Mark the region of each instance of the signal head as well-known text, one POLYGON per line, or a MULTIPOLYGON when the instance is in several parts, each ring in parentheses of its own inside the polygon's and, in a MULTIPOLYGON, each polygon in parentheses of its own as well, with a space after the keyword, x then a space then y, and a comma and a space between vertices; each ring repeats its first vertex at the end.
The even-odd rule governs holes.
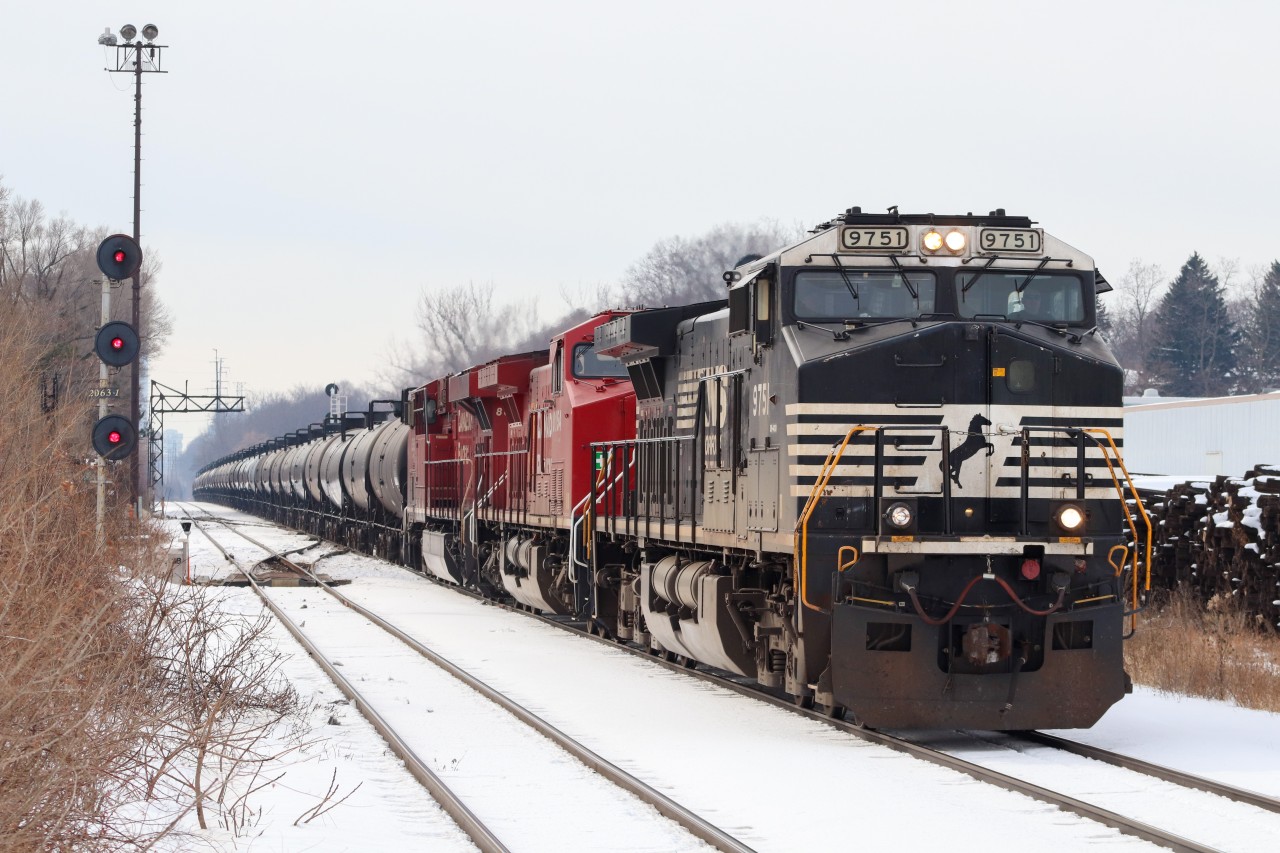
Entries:
POLYGON ((92 433, 92 443, 96 452, 109 461, 113 461, 125 458, 133 452, 137 439, 137 432, 131 422, 121 415, 108 415, 96 421, 92 433))
POLYGON ((132 277, 140 268, 142 260, 142 252, 137 243, 128 235, 116 234, 105 239, 97 249, 97 264, 102 273, 112 280, 124 280, 132 277))
POLYGON ((148 42, 153 41, 158 35, 158 28, 153 24, 147 24, 142 29, 142 33, 144 37, 148 42))
POLYGON ((140 348, 139 337, 131 325, 122 321, 111 321, 100 328, 95 339, 95 352, 102 362, 111 367, 122 367, 132 362, 138 355, 140 348))
POLYGON ((137 30, 132 24, 127 24, 121 27, 120 32, 121 37, 126 41, 132 41, 137 34, 137 30))

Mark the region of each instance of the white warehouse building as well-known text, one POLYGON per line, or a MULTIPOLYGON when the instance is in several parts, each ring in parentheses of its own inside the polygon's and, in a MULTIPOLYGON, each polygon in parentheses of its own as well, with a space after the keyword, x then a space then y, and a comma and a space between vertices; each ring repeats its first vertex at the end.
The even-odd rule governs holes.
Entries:
POLYGON ((1201 399, 1161 398, 1148 392, 1147 396, 1124 399, 1124 460, 1131 473, 1174 475, 1208 479, 1220 474, 1241 478, 1248 469, 1259 464, 1280 464, 1280 393, 1201 399))

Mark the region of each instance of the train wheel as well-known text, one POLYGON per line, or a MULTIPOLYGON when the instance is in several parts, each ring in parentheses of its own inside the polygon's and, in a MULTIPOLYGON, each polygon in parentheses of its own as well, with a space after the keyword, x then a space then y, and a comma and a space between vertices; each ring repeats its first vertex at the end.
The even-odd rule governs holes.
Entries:
POLYGON ((800 693, 793 695, 793 702, 797 707, 808 710, 814 708, 814 697, 810 694, 800 693))
POLYGON ((662 652, 662 659, 670 663, 674 663, 678 662, 679 655, 669 650, 662 652))
POLYGON ((691 669, 696 669, 697 665, 697 661, 688 657, 681 655, 676 655, 675 662, 685 668, 691 669))
POLYGON ((845 720, 846 710, 843 706, 836 704, 831 704, 821 703, 818 708, 823 714, 829 718, 839 720, 845 720))

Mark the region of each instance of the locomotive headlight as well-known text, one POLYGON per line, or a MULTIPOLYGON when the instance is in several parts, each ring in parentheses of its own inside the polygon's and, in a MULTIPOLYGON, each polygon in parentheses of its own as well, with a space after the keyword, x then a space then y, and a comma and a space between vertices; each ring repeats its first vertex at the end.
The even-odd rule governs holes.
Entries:
POLYGON ((1055 518, 1058 525, 1063 529, 1067 531, 1074 532, 1079 530, 1083 527, 1085 520, 1085 515, 1083 510, 1078 506, 1071 504, 1067 504, 1060 507, 1057 511, 1055 518))
POLYGON ((953 253, 959 253, 964 250, 967 241, 964 233, 954 229, 945 236, 945 244, 947 249, 953 253))
POLYGON ((944 239, 940 232, 931 229, 922 235, 922 245, 925 250, 931 252, 936 252, 941 249, 944 244, 944 239))
POLYGON ((901 503, 895 503, 889 507, 885 514, 885 517, 889 524, 899 529, 906 529, 913 523, 913 514, 911 509, 907 504, 901 503))

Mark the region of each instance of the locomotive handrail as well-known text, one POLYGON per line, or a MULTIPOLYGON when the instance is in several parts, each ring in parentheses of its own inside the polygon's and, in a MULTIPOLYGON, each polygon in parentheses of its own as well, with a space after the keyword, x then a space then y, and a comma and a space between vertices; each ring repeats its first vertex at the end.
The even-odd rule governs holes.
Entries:
MULTIPOLYGON (((607 466, 611 464, 613 451, 611 447, 606 454, 606 460, 597 474, 590 490, 576 506, 571 510, 570 541, 569 549, 570 561, 570 569, 569 576, 571 581, 576 583, 576 575, 575 564, 587 568, 589 563, 577 561, 575 535, 579 527, 587 521, 588 517, 594 518, 594 514, 591 510, 584 511, 578 522, 574 522, 573 516, 589 504, 593 510, 596 503, 603 497, 603 493, 599 493, 599 497, 595 497, 600 485, 607 473, 607 466)), ((594 538, 594 525, 593 523, 588 544, 594 538)), ((590 544, 586 547, 588 556, 590 556, 590 544)))
POLYGON ((455 457, 453 458, 421 461, 428 479, 423 484, 425 503, 424 511, 434 510, 440 515, 434 516, 454 521, 462 522, 463 497, 465 492, 464 478, 458 478, 454 484, 439 485, 434 482, 435 477, 429 476, 436 470, 432 466, 454 465, 461 468, 465 465, 470 466, 475 464, 470 457, 455 457), (453 512, 445 512, 443 508, 434 506, 435 491, 453 495, 455 505, 449 508, 453 512))
MULTIPOLYGON (((1150 591, 1150 565, 1153 531, 1152 524, 1113 438, 1108 430, 1098 427, 1023 427, 1021 431, 1025 434, 1031 431, 1076 433, 1088 436, 1099 450, 1110 475, 1135 546, 1126 559, 1132 563, 1133 570, 1132 585, 1132 609, 1129 613, 1131 633, 1136 627, 1136 615, 1140 608, 1138 578, 1142 571, 1139 561, 1139 536, 1133 516, 1129 510, 1122 485, 1112 462, 1114 457, 1133 496, 1146 529, 1145 590, 1150 591), (1096 434, 1100 434, 1106 441, 1105 445, 1096 434)), ((1081 491, 1085 487, 1081 476, 1077 485, 1081 491)), ((1024 475, 1022 486, 1025 494, 1027 487, 1027 479, 1024 475)), ((1080 463, 1082 467, 1084 446, 1081 442, 1080 463)))
MULTIPOLYGON (((681 447, 685 444, 696 444, 697 435, 689 434, 592 442, 589 447, 593 452, 603 452, 616 448, 630 449, 637 451, 646 446, 656 447, 665 446, 674 448, 676 476, 672 477, 674 514, 672 521, 678 532, 681 521, 681 447)), ((665 538, 667 525, 666 506, 667 490, 665 480, 658 502, 658 517, 654 519, 653 513, 647 511, 644 516, 645 530, 644 535, 647 539, 651 533, 649 525, 652 521, 658 526, 658 538, 665 538)), ((626 516, 627 523, 635 522, 635 530, 639 530, 640 510, 633 508, 632 513, 626 516)), ((691 509, 694 540, 696 543, 696 511, 691 509)), ((642 492, 648 500, 652 501, 654 492, 646 489, 642 492)), ((637 496, 641 493, 641 486, 637 483, 632 487, 637 496)), ((601 491, 597 504, 612 490, 601 491)), ((696 466, 691 484, 696 484, 696 466)), ((633 454, 633 466, 639 454, 633 454)))
MULTIPOLYGON (((575 565, 587 569, 590 564, 577 558, 577 549, 578 531, 590 514, 593 518, 595 514, 582 511, 597 492, 612 466, 613 452, 611 448, 591 490, 575 506, 571 511, 570 546, 570 580, 576 583, 576 573, 573 568, 575 565), (573 518, 581 513, 575 522, 573 518)), ((636 455, 632 453, 629 462, 596 497, 593 506, 597 505, 604 499, 606 491, 613 488, 625 473, 634 470, 636 463, 636 455)))
POLYGON ((870 430, 879 430, 877 426, 862 424, 850 428, 844 439, 838 446, 833 445, 817 478, 796 525, 797 530, 793 547, 799 554, 800 558, 797 563, 797 583, 803 605, 808 609, 823 612, 821 608, 810 603, 807 596, 807 555, 808 521, 819 500, 820 493, 825 488, 846 448, 855 434, 870 430))
MULTIPOLYGON (((1153 527, 1142 500, 1109 431, 1101 427, 1084 428, 1083 432, 1091 434, 1096 433, 1104 436, 1125 478, 1147 530, 1146 540, 1145 573, 1144 590, 1150 592, 1150 569, 1152 550, 1153 527)), ((1121 497, 1121 504, 1133 535, 1135 544, 1132 557, 1133 571, 1133 610, 1130 614, 1131 621, 1130 625, 1131 631, 1136 630, 1137 613, 1139 609, 1138 578, 1139 571, 1137 541, 1137 533, 1123 493, 1123 488, 1119 482, 1104 449, 1103 456, 1108 465, 1114 484, 1121 497)), ((1094 442, 1101 448, 1101 442, 1095 437, 1094 442)))
MULTIPOLYGON (((795 575, 802 603, 806 608, 820 612, 829 612, 810 602, 807 593, 807 557, 808 523, 849 443, 856 434, 872 430, 876 432, 875 482, 873 486, 873 499, 880 498, 883 458, 881 452, 883 430, 911 428, 900 425, 878 425, 860 424, 850 428, 841 442, 832 448, 825 459, 796 524, 794 549, 798 557, 795 575)), ((1102 428, 1092 427, 1088 428, 1047 426, 1043 427, 1025 427, 1020 430, 1025 440, 1030 431, 1055 432, 1079 435, 1088 435, 1101 452, 1103 462, 1107 465, 1124 514, 1136 544, 1138 540, 1137 526, 1125 500, 1124 489, 1116 473, 1113 456, 1130 488, 1147 529, 1146 589, 1150 590, 1150 559, 1152 532, 1150 520, 1110 433, 1102 428), (1095 433, 1106 437, 1105 446, 1095 433)), ((1136 614, 1139 604, 1138 579, 1139 572, 1138 550, 1135 546, 1132 553, 1133 576, 1133 606, 1131 627, 1136 626, 1136 614)), ((1021 485, 1025 504, 1029 482, 1024 459, 1021 485)), ((1081 492, 1084 487, 1084 478, 1076 484, 1081 492)), ((1084 463, 1082 457, 1078 464, 1078 472, 1084 463)), ((1081 442, 1080 451, 1083 456, 1084 446, 1081 442)), ((943 453, 948 449, 944 440, 943 453)))

